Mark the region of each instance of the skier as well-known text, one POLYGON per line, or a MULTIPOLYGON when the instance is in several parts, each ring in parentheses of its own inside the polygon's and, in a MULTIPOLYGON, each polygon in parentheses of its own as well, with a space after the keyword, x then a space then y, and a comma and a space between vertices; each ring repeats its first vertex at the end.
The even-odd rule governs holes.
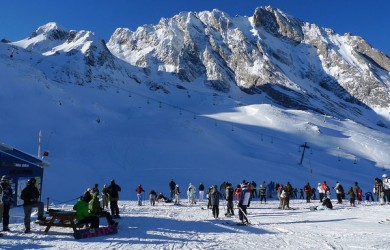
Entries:
POLYGON ((317 190, 318 190, 320 202, 321 202, 323 201, 325 192, 324 191, 322 187, 322 184, 320 183, 318 183, 317 190))
POLYGON ((244 224, 249 223, 249 221, 247 217, 247 207, 249 203, 250 197, 250 193, 247 189, 247 185, 246 184, 242 184, 241 187, 242 190, 241 191, 239 200, 238 204, 239 212, 239 219, 243 225, 244 224))
POLYGON ((39 201, 40 193, 38 189, 35 185, 36 183, 36 179, 34 178, 30 178, 27 183, 27 186, 22 190, 21 194, 21 198, 24 202, 23 206, 24 210, 25 218, 24 216, 25 233, 30 233, 30 224, 32 208, 37 207, 38 209, 38 221, 42 221, 46 219, 43 215, 44 211, 44 206, 43 202, 39 201))
POLYGON ((354 191, 352 185, 347 193, 349 195, 350 199, 350 206, 355 207, 355 199, 356 199, 354 191))
POLYGON ((374 198, 372 192, 366 192, 365 195, 366 200, 364 201, 367 203, 371 200, 373 202, 374 202, 374 198))
POLYGON ((309 203, 310 203, 310 200, 312 189, 308 181, 304 187, 303 188, 304 193, 305 191, 306 197, 306 202, 309 203))
POLYGON ((202 202, 203 202, 204 192, 204 186, 202 182, 201 182, 198 188, 199 192, 199 201, 202 202))
POLYGON ((170 182, 169 181, 169 186, 171 195, 171 199, 174 199, 175 195, 175 191, 174 193, 176 185, 176 184, 172 178, 170 182))
POLYGON ((252 188, 251 193, 251 197, 253 198, 257 198, 257 188, 256 190, 257 186, 257 183, 254 181, 253 181, 250 183, 252 188))
POLYGON ((176 183, 175 187, 174 191, 173 191, 175 199, 174 201, 174 205, 179 205, 180 203, 180 192, 181 194, 179 187, 178 183, 177 185, 176 183))
POLYGON ((341 184, 340 184, 337 180, 336 185, 334 188, 336 193, 336 197, 338 201, 337 204, 342 204, 342 199, 344 191, 344 190, 341 184))
POLYGON ((119 199, 119 192, 121 191, 121 187, 117 184, 116 184, 114 179, 112 179, 110 184, 108 188, 108 191, 110 203, 111 214, 113 218, 120 218, 119 211, 118 203, 119 199))
POLYGON ((91 196, 89 192, 90 191, 86 191, 83 196, 79 199, 73 207, 73 210, 76 210, 76 219, 79 224, 90 224, 90 228, 92 229, 99 228, 99 217, 90 213, 89 208, 89 203, 91 200, 91 196))
POLYGON ((219 203, 221 195, 220 191, 219 193, 217 185, 214 185, 211 189, 209 196, 210 196, 210 202, 211 204, 213 217, 216 219, 218 219, 219 215, 219 203))
POLYGON ((362 189, 359 189, 357 195, 358 204, 361 204, 363 196, 363 192, 362 189))
POLYGON ((187 194, 188 192, 188 202, 191 204, 196 204, 196 190, 195 186, 190 183, 188 189, 187 194))
POLYGON ((225 214, 225 216, 233 216, 234 214, 234 207, 233 202, 234 192, 231 184, 229 184, 226 188, 226 196, 227 206, 227 210, 225 214))
POLYGON ((157 193, 153 190, 151 190, 149 194, 150 205, 153 206, 155 205, 155 201, 157 200, 157 193))
POLYGON ((290 209, 289 205, 290 197, 292 197, 292 191, 293 189, 290 183, 291 182, 287 182, 286 187, 285 185, 286 198, 285 200, 287 208, 290 209))
POLYGON ((135 191, 137 195, 138 202, 138 206, 142 206, 142 193, 146 191, 143 189, 141 184, 139 184, 136 189, 135 191))
POLYGON ((238 200, 240 199, 240 194, 242 190, 242 189, 240 184, 239 183, 236 187, 234 195, 237 201, 238 200))
POLYGON ((324 192, 324 197, 326 197, 330 199, 330 189, 325 180, 322 184, 322 188, 324 192))
POLYGON ((357 199, 359 190, 360 190, 360 187, 358 186, 358 182, 354 182, 354 185, 352 186, 355 197, 355 199, 357 199))
POLYGON ((262 205, 262 203, 264 199, 264 204, 266 204, 266 198, 267 194, 266 196, 267 191, 265 185, 264 186, 265 181, 261 186, 260 184, 259 190, 260 200, 262 205))
POLYGON ((383 205, 385 204, 384 195, 384 187, 382 182, 379 178, 375 178, 374 193, 376 194, 380 201, 380 204, 383 205))
POLYGON ((386 203, 387 201, 387 204, 390 204, 390 181, 387 175, 388 174, 383 174, 382 177, 382 181, 384 189, 384 197, 386 203))
POLYGON ((9 221, 10 217, 9 213, 11 207, 14 202, 14 198, 12 189, 10 183, 10 179, 8 176, 4 175, 1 179, 1 185, 3 192, 3 196, 2 200, 3 206, 3 214, 2 212, 3 218, 3 231, 10 231, 9 226, 9 221))
POLYGON ((302 188, 300 188, 300 195, 299 199, 304 199, 304 192, 302 188))

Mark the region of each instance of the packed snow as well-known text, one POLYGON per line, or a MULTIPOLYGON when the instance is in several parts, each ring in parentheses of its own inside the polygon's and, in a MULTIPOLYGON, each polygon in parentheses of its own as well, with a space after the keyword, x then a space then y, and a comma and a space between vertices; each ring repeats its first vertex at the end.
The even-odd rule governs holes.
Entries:
MULTIPOLYGON (((248 213, 248 217, 251 224, 246 226, 237 226, 238 216, 232 217, 225 217, 225 202, 220 203, 220 219, 213 219, 211 210, 206 208, 206 203, 202 202, 192 205, 183 200, 180 206, 175 206, 171 203, 159 203, 155 206, 150 206, 148 201, 144 201, 144 206, 137 206, 135 201, 119 201, 121 217, 118 234, 79 240, 73 239, 73 232, 71 228, 64 228, 52 227, 48 233, 44 233, 45 227, 32 223, 32 234, 24 234, 23 215, 21 208, 11 209, 11 232, 7 232, 5 236, 0 239, 1 249, 35 249, 39 248, 50 249, 366 249, 389 249, 390 227, 389 205, 380 206, 377 202, 363 203, 354 207, 350 207, 346 199, 340 206, 333 201, 335 208, 331 210, 310 211, 310 206, 320 205, 317 199, 308 204, 305 200, 297 199, 290 201, 291 210, 283 210, 277 209, 279 203, 273 198, 265 204, 260 204, 259 198, 252 200, 248 213)), ((61 209, 71 209, 71 205, 61 205, 61 209)), ((100 218, 101 225, 106 225, 105 218, 100 218)))

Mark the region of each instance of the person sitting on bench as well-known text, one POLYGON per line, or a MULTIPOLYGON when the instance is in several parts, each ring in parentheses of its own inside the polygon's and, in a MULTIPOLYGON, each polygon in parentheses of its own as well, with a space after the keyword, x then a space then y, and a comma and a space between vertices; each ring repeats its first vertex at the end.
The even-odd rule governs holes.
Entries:
POLYGON ((78 222, 78 224, 87 224, 91 223, 90 228, 99 228, 99 217, 94 215, 89 212, 89 203, 92 199, 91 195, 89 191, 86 191, 84 194, 77 202, 73 207, 73 210, 76 210, 76 219, 78 222))
POLYGON ((92 198, 90 202, 89 203, 89 210, 92 215, 95 215, 99 217, 106 217, 107 222, 109 226, 115 225, 116 227, 118 224, 118 222, 115 222, 112 218, 112 217, 108 211, 104 211, 100 206, 98 195, 95 191, 92 195, 92 198))

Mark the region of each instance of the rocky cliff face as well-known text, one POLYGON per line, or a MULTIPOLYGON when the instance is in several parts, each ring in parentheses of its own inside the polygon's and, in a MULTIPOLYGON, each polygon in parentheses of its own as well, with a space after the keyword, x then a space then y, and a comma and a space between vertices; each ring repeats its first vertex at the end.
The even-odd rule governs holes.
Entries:
POLYGON ((143 26, 133 32, 127 29, 116 29, 108 43, 108 47, 113 54, 133 65, 159 71, 175 73, 181 81, 191 82, 201 79, 208 86, 227 93, 236 86, 249 93, 266 93, 277 102, 287 107, 316 110, 325 113, 335 112, 341 115, 346 109, 353 113, 359 114, 361 108, 388 108, 390 103, 389 89, 390 81, 390 60, 388 56, 373 48, 362 38, 348 34, 340 35, 331 30, 301 21, 271 7, 256 8, 252 17, 232 17, 225 13, 217 10, 196 13, 192 12, 184 12, 169 19, 162 19, 157 26, 143 26), (313 99, 320 101, 320 105, 313 106, 313 99), (342 99, 335 102, 333 98, 342 99))
POLYGON ((294 109, 309 109, 321 113, 355 120, 367 111, 382 109, 388 112, 390 101, 389 91, 390 81, 390 57, 371 47, 363 38, 349 34, 339 35, 332 30, 299 20, 271 7, 258 7, 252 17, 232 16, 218 10, 198 12, 183 12, 171 18, 164 18, 156 25, 145 25, 134 31, 124 28, 117 28, 107 44, 90 31, 67 31, 55 23, 49 23, 39 28, 26 39, 8 44, 29 54, 29 63, 42 70, 47 78, 63 83, 75 83, 81 85, 92 83, 127 83, 130 79, 161 89, 164 82, 182 85, 202 83, 207 88, 230 95, 239 91, 254 95, 261 95, 275 103, 294 109))

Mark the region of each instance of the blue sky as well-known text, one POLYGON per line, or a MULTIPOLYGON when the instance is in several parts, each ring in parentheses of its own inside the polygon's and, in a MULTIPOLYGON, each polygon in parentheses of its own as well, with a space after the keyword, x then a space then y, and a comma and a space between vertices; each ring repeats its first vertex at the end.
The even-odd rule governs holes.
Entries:
POLYGON ((265 6, 270 5, 302 20, 330 28, 341 34, 348 32, 361 36, 365 39, 374 47, 390 55, 390 0, 369 1, 365 0, 190 0, 113 0, 109 1, 99 0, 69 0, 65 1, 53 0, 14 0, 12 1, 2 1, 0 12, 0 39, 5 38, 14 41, 28 37, 37 27, 52 21, 59 23, 66 29, 81 30, 91 30, 107 41, 115 29, 119 27, 125 27, 133 30, 144 24, 156 24, 161 17, 169 18, 182 11, 197 11, 217 9, 224 11, 233 16, 237 14, 240 15, 251 16, 257 6, 265 6))

